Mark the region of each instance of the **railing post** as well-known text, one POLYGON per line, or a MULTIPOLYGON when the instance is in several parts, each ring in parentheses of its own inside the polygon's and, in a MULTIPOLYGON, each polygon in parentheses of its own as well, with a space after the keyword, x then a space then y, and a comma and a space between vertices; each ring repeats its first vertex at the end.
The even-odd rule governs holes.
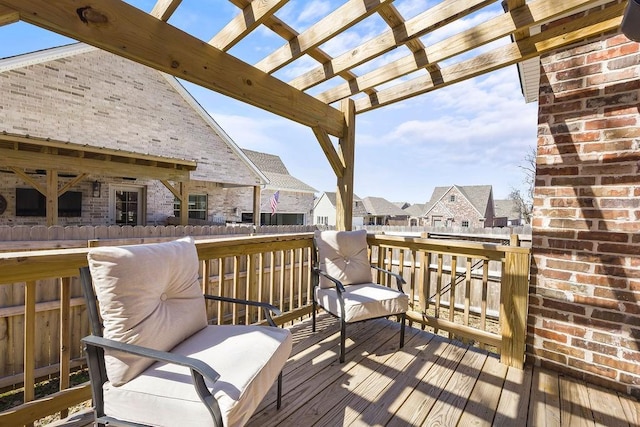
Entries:
POLYGON ((519 252, 506 250, 502 276, 500 297, 501 301, 500 308, 500 314, 502 341, 501 350, 501 362, 506 365, 523 369, 525 356, 526 326, 528 299, 529 254, 525 252, 519 252))

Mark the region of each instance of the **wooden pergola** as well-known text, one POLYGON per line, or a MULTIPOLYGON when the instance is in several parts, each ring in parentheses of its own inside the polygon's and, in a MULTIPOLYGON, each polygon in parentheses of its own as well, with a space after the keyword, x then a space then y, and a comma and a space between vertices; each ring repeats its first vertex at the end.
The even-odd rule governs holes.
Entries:
POLYGON ((420 38, 435 30, 491 5, 496 0, 445 0, 409 19, 405 19, 394 6, 392 0, 349 0, 302 32, 298 32, 275 14, 288 0, 229 0, 240 9, 235 18, 209 40, 202 40, 171 25, 168 21, 180 5, 181 0, 158 0, 149 14, 123 1, 109 0, 0 0, 0 26, 21 20, 81 41, 295 121, 311 128, 337 178, 337 228, 351 230, 356 115, 413 97, 523 61, 588 38, 618 29, 627 2, 608 4, 601 0, 504 0, 502 5, 505 12, 473 27, 427 46, 420 38), (377 14, 389 25, 388 29, 355 48, 333 58, 319 47, 347 30, 356 27, 371 14, 377 14), (283 45, 255 64, 247 64, 227 51, 260 26, 265 26, 283 38, 283 45), (317 66, 287 82, 272 76, 276 71, 304 57, 316 59, 317 66), (353 70, 360 65, 373 61, 383 61, 386 54, 403 46, 411 52, 406 56, 386 63, 365 74, 356 74, 353 70), (511 38, 509 43, 469 58, 464 54, 501 38, 511 38), (319 94, 309 95, 310 89, 335 77, 338 83, 319 94), (557 20, 586 10, 570 19, 557 20), (410 81, 401 78, 412 73, 410 81), (331 136, 338 138, 337 146, 332 141, 331 136), (555 25, 544 25, 557 19, 555 25), (529 31, 535 27, 542 31, 529 31))

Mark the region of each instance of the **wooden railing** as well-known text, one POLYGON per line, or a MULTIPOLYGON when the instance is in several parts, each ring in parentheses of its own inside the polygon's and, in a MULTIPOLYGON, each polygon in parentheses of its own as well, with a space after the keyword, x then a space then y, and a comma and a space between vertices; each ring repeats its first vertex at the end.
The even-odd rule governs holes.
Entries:
MULTIPOLYGON (((0 322, 0 338, 6 345, 0 347, 0 388, 24 381, 24 405, 0 413, 0 425, 25 425, 50 414, 62 411, 91 397, 88 384, 69 388, 69 372, 84 362, 79 338, 89 333, 84 304, 77 276, 79 267, 86 265, 87 248, 0 253, 0 313, 0 321, 6 326, 4 336, 0 322), (40 378, 60 373, 60 392, 43 399, 34 400, 35 383, 40 378)), ((501 353, 501 361, 512 366, 523 366, 529 259, 529 251, 525 248, 492 244, 468 243, 378 235, 369 235, 372 263, 403 273, 407 281, 405 291, 410 295, 411 307, 408 316, 412 322, 491 346, 501 353), (490 330, 491 318, 498 329, 490 330)), ((280 324, 293 322, 311 313, 310 297, 312 284, 311 265, 312 233, 299 233, 197 240, 196 244, 202 264, 201 272, 203 291, 212 294, 267 301, 280 308, 284 313, 275 320, 280 324)), ((208 306, 208 314, 213 323, 251 323, 263 320, 258 310, 239 310, 228 304, 215 304, 208 306)), ((162 239, 95 240, 91 245, 138 243, 162 239)))

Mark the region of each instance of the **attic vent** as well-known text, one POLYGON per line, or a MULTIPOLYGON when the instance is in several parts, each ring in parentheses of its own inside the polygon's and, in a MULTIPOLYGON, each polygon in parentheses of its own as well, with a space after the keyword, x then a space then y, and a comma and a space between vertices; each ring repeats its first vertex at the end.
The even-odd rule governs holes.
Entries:
POLYGON ((454 202, 456 201, 456 197, 455 195, 451 195, 450 198, 450 202, 454 202))

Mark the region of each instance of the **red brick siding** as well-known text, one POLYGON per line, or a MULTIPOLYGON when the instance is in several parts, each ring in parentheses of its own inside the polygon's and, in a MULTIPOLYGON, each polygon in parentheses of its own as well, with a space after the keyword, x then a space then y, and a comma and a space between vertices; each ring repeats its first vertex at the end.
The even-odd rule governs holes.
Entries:
POLYGON ((560 370, 589 381, 640 396, 640 239, 636 236, 640 229, 640 44, 628 41, 622 34, 602 38, 542 58, 539 106, 538 153, 533 228, 533 254, 527 352, 538 364, 560 370))

